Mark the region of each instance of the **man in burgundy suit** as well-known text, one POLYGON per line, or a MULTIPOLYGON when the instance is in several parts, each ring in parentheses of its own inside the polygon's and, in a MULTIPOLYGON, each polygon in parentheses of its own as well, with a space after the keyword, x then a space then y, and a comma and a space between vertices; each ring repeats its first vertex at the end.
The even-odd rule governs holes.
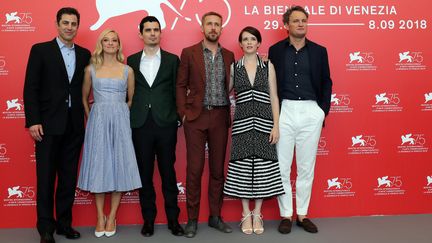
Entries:
POLYGON ((201 188, 201 180, 205 159, 206 142, 208 146, 208 157, 210 170, 208 192, 210 214, 208 225, 226 233, 232 232, 231 228, 221 220, 221 209, 223 200, 224 166, 228 133, 230 122, 230 105, 228 94, 230 71, 230 66, 234 61, 234 53, 220 46, 218 41, 222 31, 222 16, 214 12, 210 12, 203 15, 201 29, 204 35, 204 39, 195 45, 183 49, 177 78, 176 99, 178 112, 183 121, 187 151, 187 175, 186 182, 188 221, 185 231, 185 236, 190 238, 195 236, 196 232, 200 206, 201 188))

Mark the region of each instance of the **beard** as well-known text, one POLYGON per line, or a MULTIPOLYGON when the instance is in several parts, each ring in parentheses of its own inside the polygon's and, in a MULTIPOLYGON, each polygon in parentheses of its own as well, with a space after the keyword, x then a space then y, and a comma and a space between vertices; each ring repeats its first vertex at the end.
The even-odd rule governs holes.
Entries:
POLYGON ((220 35, 219 35, 215 32, 210 32, 212 33, 205 34, 205 39, 210 42, 214 42, 212 43, 218 42, 220 35))

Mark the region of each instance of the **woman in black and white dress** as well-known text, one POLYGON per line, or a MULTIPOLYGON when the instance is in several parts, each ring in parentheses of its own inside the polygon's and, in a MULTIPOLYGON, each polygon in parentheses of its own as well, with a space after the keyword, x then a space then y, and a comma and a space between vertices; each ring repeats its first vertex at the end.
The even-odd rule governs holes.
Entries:
POLYGON ((235 90, 236 103, 232 133, 232 141, 231 154, 224 191, 226 195, 241 198, 243 208, 241 226, 242 231, 246 234, 260 234, 264 232, 261 210, 263 199, 284 194, 275 145, 279 137, 278 121, 279 117, 279 105, 275 72, 273 65, 268 61, 263 61, 257 54, 257 50, 261 43, 261 35, 255 27, 245 27, 239 35, 239 42, 244 54, 242 58, 232 65, 230 88, 235 90), (249 205, 251 200, 255 200, 255 208, 251 211, 249 205))

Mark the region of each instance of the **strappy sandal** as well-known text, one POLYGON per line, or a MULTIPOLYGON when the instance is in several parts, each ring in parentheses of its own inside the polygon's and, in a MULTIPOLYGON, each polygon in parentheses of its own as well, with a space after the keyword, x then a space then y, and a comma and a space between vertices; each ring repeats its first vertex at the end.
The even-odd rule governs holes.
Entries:
POLYGON ((246 215, 241 215, 243 216, 240 223, 241 229, 244 234, 252 234, 253 232, 253 225, 252 216, 253 216, 252 212, 250 212, 246 215))
POLYGON ((262 234, 264 231, 263 222, 262 218, 263 218, 262 214, 255 214, 254 212, 253 217, 253 232, 256 234, 262 234))

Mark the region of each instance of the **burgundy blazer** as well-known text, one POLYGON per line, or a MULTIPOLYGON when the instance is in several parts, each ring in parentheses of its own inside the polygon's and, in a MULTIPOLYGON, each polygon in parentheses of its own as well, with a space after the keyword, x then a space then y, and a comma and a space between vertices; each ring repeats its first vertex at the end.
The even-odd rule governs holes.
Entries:
MULTIPOLYGON (((185 114, 187 120, 191 121, 197 118, 200 114, 203 108, 203 103, 205 92, 205 64, 202 43, 202 41, 192 46, 183 49, 181 54, 180 63, 177 76, 176 91, 176 98, 177 110, 181 120, 185 114)), ((234 61, 234 53, 224 48, 222 48, 222 54, 224 62, 226 74, 225 79, 225 84, 228 95, 230 72, 230 66, 234 61)))

